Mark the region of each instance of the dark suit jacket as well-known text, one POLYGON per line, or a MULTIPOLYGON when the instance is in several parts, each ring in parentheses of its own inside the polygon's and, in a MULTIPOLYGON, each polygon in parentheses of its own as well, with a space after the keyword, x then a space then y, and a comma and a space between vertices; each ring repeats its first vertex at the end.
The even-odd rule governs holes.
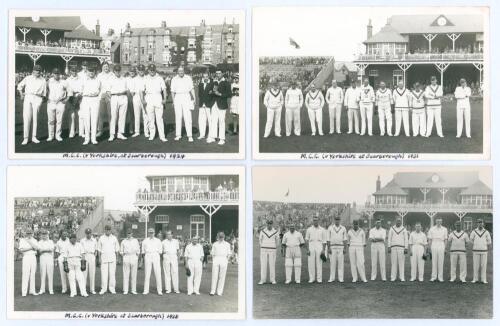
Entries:
POLYGON ((211 93, 213 89, 213 83, 210 79, 207 85, 204 90, 204 86, 203 82, 200 82, 198 86, 198 106, 201 107, 204 105, 209 108, 213 107, 214 102, 214 98, 211 93))
POLYGON ((213 94, 215 101, 216 102, 219 109, 224 110, 228 109, 229 105, 228 103, 228 99, 232 96, 231 86, 229 82, 228 81, 224 79, 223 81, 218 82, 214 81, 214 84, 217 85, 218 90, 221 94, 220 96, 218 95, 213 94))

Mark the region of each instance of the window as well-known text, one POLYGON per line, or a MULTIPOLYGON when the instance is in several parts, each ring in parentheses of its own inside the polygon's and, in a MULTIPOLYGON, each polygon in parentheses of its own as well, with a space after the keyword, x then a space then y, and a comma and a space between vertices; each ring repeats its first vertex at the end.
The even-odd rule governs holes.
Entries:
POLYGON ((124 63, 128 63, 129 61, 129 55, 130 54, 126 53, 124 55, 124 63))
POLYGON ((175 179, 172 177, 168 177, 167 180, 168 188, 168 192, 171 193, 175 192, 175 179))
POLYGON ((148 56, 148 61, 150 62, 154 62, 154 54, 153 53, 149 53, 148 56))
POLYGON ((204 238, 205 236, 205 216, 203 215, 191 215, 190 218, 190 236, 191 238, 196 237, 194 236, 204 238))
POLYGON ((134 47, 134 54, 137 55, 138 55, 138 47, 134 47))
POLYGON ((379 75, 379 74, 378 70, 374 69, 370 70, 369 71, 369 76, 378 77, 379 75))
POLYGON ((184 177, 184 185, 185 191, 191 191, 192 189, 193 184, 192 179, 194 178, 190 177, 184 177))
POLYGON ((463 220, 463 227, 465 231, 470 232, 471 232, 473 228, 472 219, 473 218, 465 216, 463 220))
POLYGON ((148 42, 148 49, 154 49, 154 42, 148 42))
POLYGON ((145 48, 143 47, 141 47, 141 54, 144 55, 145 53, 145 48))
POLYGON ((167 223, 168 225, 169 221, 169 215, 156 215, 155 218, 155 223, 167 223))

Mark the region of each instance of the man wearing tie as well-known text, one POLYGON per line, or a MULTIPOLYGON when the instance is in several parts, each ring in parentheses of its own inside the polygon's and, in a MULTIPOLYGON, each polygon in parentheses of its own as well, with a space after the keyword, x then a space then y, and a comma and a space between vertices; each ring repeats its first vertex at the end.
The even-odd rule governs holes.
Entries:
POLYGON ((200 135, 199 135, 198 139, 204 139, 206 135, 207 127, 208 124, 208 130, 210 130, 212 122, 211 117, 211 109, 214 103, 214 99, 211 94, 213 91, 213 84, 209 76, 208 72, 204 72, 201 80, 198 86, 198 106, 199 108, 198 123, 200 135))

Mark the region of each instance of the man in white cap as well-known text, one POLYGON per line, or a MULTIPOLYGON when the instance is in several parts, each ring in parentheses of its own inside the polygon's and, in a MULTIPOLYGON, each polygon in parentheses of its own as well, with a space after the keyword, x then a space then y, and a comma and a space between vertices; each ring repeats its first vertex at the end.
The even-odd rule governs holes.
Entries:
POLYGON ((370 137, 372 135, 372 127, 373 111, 373 107, 375 100, 375 94, 373 88, 369 83, 368 77, 363 80, 363 84, 361 88, 360 110, 361 122, 361 131, 360 135, 364 135, 366 131, 370 137))
POLYGON ((410 255, 411 271, 411 276, 410 281, 412 282, 416 280, 418 275, 418 280, 423 283, 424 279, 424 271, 425 263, 424 256, 426 252, 427 248, 427 238, 425 234, 422 230, 421 224, 417 222, 415 225, 415 231, 411 232, 409 240, 410 255))
POLYGON ((266 91, 263 102, 267 110, 267 115, 265 129, 264 134, 264 138, 268 138, 274 125, 274 131, 276 137, 281 137, 281 114, 282 108, 284 104, 284 98, 282 92, 279 88, 278 83, 272 80, 271 84, 271 88, 266 91))
POLYGON ((487 284, 487 264, 488 254, 491 249, 492 241, 490 232, 484 228, 484 222, 481 218, 477 222, 477 228, 472 231, 470 237, 470 241, 472 242, 473 262, 473 277, 472 284, 480 281, 485 284, 487 284))
POLYGON ((25 233, 25 237, 20 238, 19 243, 18 249, 22 254, 22 287, 21 285, 22 296, 25 297, 28 293, 28 287, 29 289, 29 294, 34 295, 38 295, 35 288, 35 277, 37 266, 37 260, 36 256, 38 248, 38 244, 37 240, 33 236, 33 231, 29 228, 25 233))
POLYGON ((449 234, 448 238, 450 257, 450 282, 454 282, 456 278, 457 264, 460 266, 459 271, 459 278, 462 283, 466 283, 467 269, 467 244, 469 241, 469 236, 461 228, 461 222, 457 221, 455 224, 455 230, 449 234))
POLYGON ((144 257, 145 274, 144 289, 143 294, 145 295, 149 294, 149 288, 151 273, 152 268, 155 276, 157 291, 158 295, 162 295, 162 284, 161 271, 160 256, 163 250, 161 240, 155 237, 155 231, 152 227, 147 231, 148 237, 142 241, 142 253, 144 257))
POLYGON ((433 282, 437 280, 440 282, 444 282, 443 272, 444 258, 448 236, 448 233, 446 227, 442 226, 442 218, 436 218, 435 225, 430 228, 428 232, 428 237, 429 245, 431 250, 432 258, 432 273, 430 281, 433 282))
POLYGON ((471 138, 471 113, 470 98, 472 93, 471 88, 467 86, 467 82, 464 78, 460 78, 460 85, 456 87, 454 95, 457 100, 456 110, 457 112, 457 133, 456 137, 459 138, 462 136, 462 132, 464 121, 465 119, 465 133, 467 138, 471 138))
POLYGON ((322 283, 322 261, 320 257, 323 253, 324 256, 327 242, 326 239, 326 232, 324 228, 319 225, 319 219, 316 215, 313 218, 313 223, 306 231, 305 242, 306 240, 307 247, 306 251, 308 259, 309 283, 313 283, 315 280, 319 283, 322 283))
POLYGON ((300 284, 302 262, 301 249, 305 244, 304 238, 301 233, 295 230, 295 225, 290 223, 289 230, 283 235, 282 242, 282 253, 285 258, 285 271, 286 277, 285 284, 290 284, 292 279, 292 271, 295 275, 295 283, 300 284))
POLYGON ((55 245, 53 241, 49 238, 48 231, 44 229, 40 232, 41 236, 41 239, 38 243, 38 250, 40 262, 40 269, 41 283, 40 287, 39 294, 45 293, 46 288, 45 283, 47 279, 48 282, 48 289, 50 294, 54 294, 53 289, 53 283, 54 261, 54 255, 55 245))
POLYGON ((85 280, 82 272, 82 268, 85 268, 86 264, 84 260, 84 250, 81 244, 76 241, 76 235, 71 233, 70 238, 70 244, 66 248, 64 254, 64 261, 63 263, 67 269, 69 283, 70 289, 70 297, 75 297, 77 294, 77 284, 80 290, 80 295, 83 297, 88 297, 86 290, 85 280))
POLYGON ((327 91, 325 100, 328 104, 329 108, 330 134, 337 132, 337 134, 341 134, 341 114, 344 96, 344 92, 343 92, 342 88, 337 86, 337 81, 332 79, 332 85, 327 91))
POLYGON ((183 120, 189 142, 193 142, 192 131, 192 117, 191 112, 194 108, 195 95, 193 82, 190 76, 186 75, 183 65, 177 68, 177 75, 172 78, 170 88, 173 99, 175 114, 176 135, 175 140, 177 141, 181 139, 182 123, 183 120))
POLYGON ((84 280, 87 285, 87 276, 89 281, 89 287, 90 293, 95 294, 95 277, 96 265, 97 245, 97 241, 92 235, 92 231, 89 227, 85 231, 85 237, 82 239, 80 241, 84 251, 84 257, 86 264, 86 268, 83 274, 84 280))
POLYGON ((323 135, 322 116, 323 107, 325 103, 325 100, 322 92, 316 88, 315 84, 312 83, 309 90, 306 95, 304 102, 307 109, 311 127, 312 136, 316 136, 316 123, 317 125, 318 132, 321 137, 323 135))
POLYGON ((194 236, 191 240, 191 243, 187 244, 185 248, 184 254, 185 260, 184 259, 186 271, 188 275, 187 280, 187 294, 192 296, 193 292, 196 295, 200 295, 199 291, 203 269, 202 263, 204 254, 202 245, 198 244, 198 237, 194 236))
POLYGON ((286 91, 284 104, 286 109, 285 116, 286 136, 290 136, 292 133, 292 128, 295 135, 300 137, 301 130, 301 126, 300 113, 304 100, 302 92, 297 86, 297 81, 292 81, 290 88, 286 91))
POLYGON ((443 137, 441 115, 442 105, 441 101, 443 96, 443 90, 441 86, 437 83, 437 79, 434 75, 431 78, 431 84, 426 87, 424 95, 426 100, 426 110, 427 118, 426 133, 426 137, 429 137, 431 135, 434 123, 435 121, 437 135, 440 137, 443 137))
POLYGON ((100 295, 105 294, 108 290, 108 284, 110 293, 116 294, 115 288, 116 284, 116 270, 117 254, 120 248, 117 238, 112 234, 110 225, 105 225, 105 233, 99 238, 98 243, 97 249, 99 256, 99 260, 101 264, 101 288, 100 295))
POLYGON ((66 247, 69 246, 70 242, 69 238, 67 236, 67 232, 62 230, 60 238, 57 240, 55 250, 57 262, 59 268, 59 272, 61 280, 62 292, 63 294, 67 292, 68 277, 66 272, 63 270, 64 255, 63 255, 66 250, 66 247))
POLYGON ((353 228, 348 231, 347 235, 347 239, 349 247, 349 257, 351 269, 352 279, 353 283, 357 282, 358 276, 363 282, 367 282, 365 274, 365 268, 364 249, 366 246, 366 240, 365 233, 362 228, 359 227, 359 221, 354 219, 353 224, 353 228))
POLYGON ((47 142, 51 142, 54 138, 59 142, 63 140, 61 136, 62 130, 62 120, 65 109, 66 101, 68 97, 69 89, 67 81, 62 79, 58 68, 53 68, 52 75, 48 82, 48 92, 47 96, 48 100, 47 104, 48 128, 48 137, 47 142))
POLYGON ((156 126, 157 126, 159 137, 162 142, 166 142, 167 140, 165 136, 164 127, 163 113, 167 98, 166 87, 164 79, 156 73, 156 67, 153 63, 148 66, 148 75, 144 79, 144 83, 145 103, 149 126, 149 139, 150 141, 154 140, 156 132, 156 126))
POLYGON ((377 266, 379 262, 380 268, 381 279, 386 282, 386 271, 385 242, 387 233, 385 229, 381 225, 381 219, 377 219, 374 226, 369 232, 369 239, 371 243, 371 280, 374 281, 377 277, 377 266))
POLYGON ((327 232, 327 243, 328 251, 330 262, 330 276, 328 282, 330 283, 336 280, 335 279, 336 267, 337 267, 338 278, 339 282, 344 283, 344 256, 346 252, 347 238, 347 231, 345 227, 340 224, 340 216, 335 216, 334 220, 334 224, 328 227, 327 232))
POLYGON ((210 295, 216 295, 222 296, 224 287, 226 274, 227 270, 228 260, 231 255, 231 245, 225 241, 225 236, 224 232, 218 232, 217 236, 217 240, 212 244, 211 255, 213 260, 212 271, 212 278, 210 295))
POLYGON ((178 259, 180 252, 180 248, 179 241, 173 237, 172 231, 168 230, 166 233, 166 238, 162 241, 163 263, 163 268, 164 272, 166 293, 171 293, 173 286, 173 291, 180 294, 179 289, 178 259))
POLYGON ((388 251, 391 255, 391 282, 395 282, 399 271, 399 277, 402 282, 406 281, 405 280, 405 256, 408 250, 408 233, 406 229, 402 224, 402 220, 398 217, 395 224, 390 228, 387 241, 388 251))
POLYGON ((279 245, 279 236, 278 231, 273 228, 273 221, 271 220, 266 221, 267 227, 260 232, 259 236, 260 254, 261 274, 261 278, 258 284, 261 285, 267 282, 267 267, 269 263, 269 279, 272 284, 276 284, 275 274, 276 252, 279 245))
POLYGON ((129 283, 131 286, 131 294, 137 294, 136 289, 137 278, 138 258, 141 252, 140 246, 138 240, 133 237, 132 229, 128 229, 126 232, 126 238, 121 241, 120 248, 120 254, 122 255, 123 273, 123 294, 128 294, 129 290, 129 283))

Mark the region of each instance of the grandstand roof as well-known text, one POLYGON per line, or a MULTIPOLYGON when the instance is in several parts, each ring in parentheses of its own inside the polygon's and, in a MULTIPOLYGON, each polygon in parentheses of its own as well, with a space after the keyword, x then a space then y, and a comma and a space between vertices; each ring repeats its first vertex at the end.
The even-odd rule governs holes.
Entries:
POLYGON ((217 25, 191 26, 183 26, 161 27, 153 27, 131 28, 124 32, 130 31, 132 34, 132 36, 139 36, 155 34, 160 35, 164 35, 166 30, 170 30, 170 34, 173 35, 189 36, 190 31, 194 26, 196 36, 203 35, 208 27, 211 27, 213 33, 227 33, 230 27, 234 28, 233 29, 233 33, 239 33, 239 24, 222 24, 217 25))
POLYGON ((406 196, 408 193, 404 190, 393 180, 390 182, 384 187, 374 193, 373 195, 401 195, 406 196))
POLYGON ((396 43, 406 43, 408 42, 408 38, 402 35, 392 26, 388 23, 377 33, 363 43, 379 43, 383 42, 396 43))
POLYGON ((64 35, 65 38, 78 39, 92 40, 99 41, 103 39, 99 36, 98 36, 93 32, 89 30, 83 25, 78 25, 74 30, 65 32, 64 35))
POLYGON ((460 195, 492 195, 492 190, 481 181, 479 180, 468 188, 462 191, 460 195))
POLYGON ((69 31, 73 30, 81 24, 81 20, 79 16, 64 16, 54 17, 48 16, 50 17, 15 17, 15 27, 26 27, 31 28, 60 30, 69 31))

